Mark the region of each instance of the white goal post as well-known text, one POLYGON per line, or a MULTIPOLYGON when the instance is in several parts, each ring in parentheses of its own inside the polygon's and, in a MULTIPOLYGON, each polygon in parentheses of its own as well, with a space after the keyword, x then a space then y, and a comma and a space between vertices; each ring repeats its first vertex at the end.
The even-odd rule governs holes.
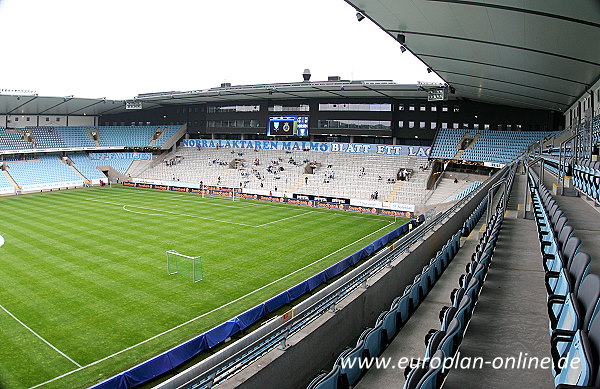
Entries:
POLYGON ((188 256, 173 250, 166 251, 167 265, 167 270, 169 275, 177 274, 181 274, 192 277, 194 283, 201 281, 203 279, 202 262, 200 256, 188 256))

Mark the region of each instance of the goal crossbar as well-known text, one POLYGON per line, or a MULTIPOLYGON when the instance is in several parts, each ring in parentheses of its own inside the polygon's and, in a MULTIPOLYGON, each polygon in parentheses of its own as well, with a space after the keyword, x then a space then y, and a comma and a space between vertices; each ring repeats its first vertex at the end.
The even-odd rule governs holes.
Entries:
POLYGON ((171 250, 166 251, 167 265, 167 271, 169 275, 180 274, 192 277, 194 283, 195 283, 203 279, 202 265, 201 256, 190 256, 178 253, 177 251, 171 250))

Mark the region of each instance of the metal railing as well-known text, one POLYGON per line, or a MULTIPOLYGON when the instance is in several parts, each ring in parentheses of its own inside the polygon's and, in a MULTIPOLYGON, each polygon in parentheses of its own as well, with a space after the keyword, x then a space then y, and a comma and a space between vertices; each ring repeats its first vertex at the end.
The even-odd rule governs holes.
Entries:
MULTIPOLYGON (((410 247, 422 239, 445 219, 472 199, 486 185, 482 185, 448 209, 425 221, 410 233, 401 237, 395 245, 393 250, 385 249, 362 265, 330 286, 333 290, 326 288, 312 297, 298 305, 298 314, 287 322, 272 328, 276 324, 268 323, 258 329, 254 335, 255 340, 212 366, 207 366, 210 362, 205 360, 177 376, 157 386, 157 388, 211 388, 227 380, 275 348, 287 348, 287 339, 300 331, 325 313, 335 311, 337 303, 357 289, 365 286, 368 280, 387 267, 402 254, 408 251, 410 247), (185 381, 184 375, 194 375, 194 378, 185 381)), ((489 179, 493 180, 498 176, 503 176, 505 168, 489 179)))

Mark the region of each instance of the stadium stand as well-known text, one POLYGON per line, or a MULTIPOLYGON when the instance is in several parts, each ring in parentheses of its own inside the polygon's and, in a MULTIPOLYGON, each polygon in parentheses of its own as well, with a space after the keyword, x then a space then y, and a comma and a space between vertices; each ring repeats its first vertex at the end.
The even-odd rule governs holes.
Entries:
POLYGON ((122 174, 125 174, 133 162, 133 158, 127 158, 125 154, 119 153, 107 153, 103 154, 104 158, 100 159, 92 159, 90 154, 68 154, 69 158, 74 162, 74 167, 88 179, 104 179, 108 178, 97 168, 100 166, 110 166, 122 174))
POLYGON ((65 143, 61 137, 56 133, 52 127, 27 127, 25 131, 31 133, 32 137, 32 144, 33 148, 46 149, 50 149, 54 148, 59 149, 67 147, 65 143))
POLYGON ((511 131, 489 130, 447 129, 440 129, 433 144, 430 156, 431 158, 450 159, 469 161, 486 162, 506 164, 523 154, 531 144, 554 133, 545 131, 511 131))
POLYGON ((97 127, 100 139, 99 141, 101 146, 113 147, 117 147, 125 145, 130 146, 136 146, 140 147, 149 146, 157 127, 155 126, 133 126, 129 127, 125 126, 104 126, 102 127, 97 127))
POLYGON ((70 148, 89 147, 96 147, 95 143, 90 137, 88 131, 89 127, 73 126, 68 127, 53 127, 54 131, 62 138, 66 146, 70 148))
POLYGON ((9 173, 18 185, 24 190, 40 189, 62 183, 66 186, 72 186, 83 183, 82 178, 75 173, 68 165, 62 162, 57 155, 41 155, 35 160, 31 160, 7 163, 9 173))
POLYGON ((109 148, 142 147, 148 146, 161 147, 168 141, 180 130, 182 126, 71 126, 42 126, 38 127, 27 127, 23 130, 19 129, 8 130, 0 126, 0 151, 19 150, 51 149, 86 148, 109 148), (99 138, 99 145, 90 136, 91 131, 97 131, 99 138), (31 142, 24 140, 24 136, 31 133, 31 142), (153 142, 153 137, 158 130, 160 137, 153 142))
POLYGON ((11 191, 14 189, 12 184, 6 177, 3 172, 0 172, 0 193, 11 191))
POLYGON ((406 157, 379 155, 346 155, 342 153, 332 153, 309 151, 250 150, 244 149, 201 149, 181 147, 163 157, 163 161, 140 173, 140 178, 197 183, 202 182, 206 185, 220 185, 228 187, 242 187, 248 189, 364 199, 371 199, 377 191, 377 200, 403 203, 418 203, 422 198, 429 170, 421 171, 420 167, 428 164, 426 157, 406 157), (399 179, 399 172, 404 170, 412 172, 409 180, 403 181, 399 179), (173 164, 164 163, 173 160, 173 164))
POLYGON ((25 150, 33 148, 30 143, 23 140, 23 133, 19 130, 14 130, 10 132, 7 129, 0 127, 0 149, 5 150, 25 150))

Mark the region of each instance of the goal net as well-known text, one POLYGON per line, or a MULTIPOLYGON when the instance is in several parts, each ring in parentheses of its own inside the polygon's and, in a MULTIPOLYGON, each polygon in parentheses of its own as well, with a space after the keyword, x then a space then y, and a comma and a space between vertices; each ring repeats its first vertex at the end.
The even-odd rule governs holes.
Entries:
POLYGON ((181 274, 192 277, 194 283, 203 280, 202 264, 201 257, 196 255, 196 257, 184 255, 172 250, 166 251, 167 265, 168 275, 181 274))

